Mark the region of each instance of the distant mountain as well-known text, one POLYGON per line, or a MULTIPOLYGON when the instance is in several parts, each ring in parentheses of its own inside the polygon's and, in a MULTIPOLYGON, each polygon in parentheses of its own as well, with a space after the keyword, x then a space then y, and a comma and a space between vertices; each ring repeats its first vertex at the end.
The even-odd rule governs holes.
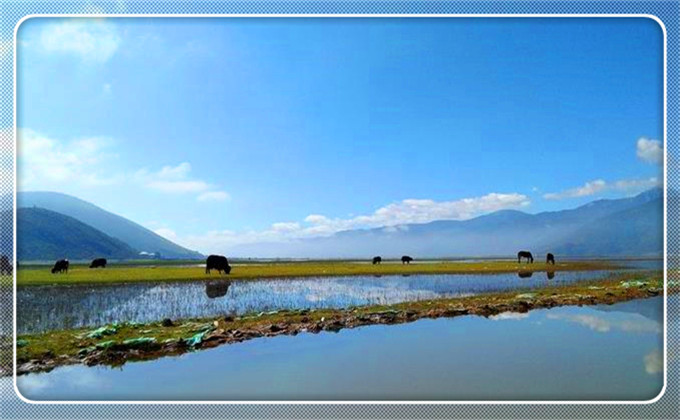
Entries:
POLYGON ((116 259, 128 259, 137 257, 138 251, 119 240, 111 237, 71 217, 53 211, 37 208, 21 208, 17 210, 17 226, 20 233, 17 239, 17 252, 19 261, 44 260, 53 260, 61 258, 66 258, 74 260, 101 257, 116 259))
MULTIPOLYGON (((203 257, 200 253, 182 247, 127 219, 102 209, 86 201, 64 194, 52 192, 18 192, 17 197, 17 208, 28 208, 35 207, 42 208, 69 216, 94 228, 113 238, 120 240, 136 250, 152 253, 158 252, 164 258, 178 259, 183 258, 191 259, 203 257)), ((23 235, 21 229, 19 234, 23 235)))
POLYGON ((660 256, 663 252, 663 191, 659 187, 629 198, 598 200, 574 209, 533 214, 512 210, 504 210, 463 221, 436 221, 424 224, 408 224, 386 228, 343 231, 329 237, 294 241, 283 245, 274 243, 243 245, 230 251, 234 256, 290 257, 321 258, 325 257, 348 258, 367 258, 377 254, 386 257, 397 257, 407 254, 417 257, 514 256, 519 249, 527 249, 539 256, 544 256, 546 252, 552 252, 559 256, 660 256))

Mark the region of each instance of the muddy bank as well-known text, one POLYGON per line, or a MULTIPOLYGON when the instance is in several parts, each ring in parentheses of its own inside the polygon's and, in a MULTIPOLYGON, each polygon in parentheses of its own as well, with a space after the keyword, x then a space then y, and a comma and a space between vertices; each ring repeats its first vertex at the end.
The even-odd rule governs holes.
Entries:
POLYGON ((653 272, 621 274, 602 280, 525 291, 478 295, 470 297, 411 302, 387 306, 373 306, 334 310, 278 311, 234 318, 228 316, 218 318, 186 321, 172 320, 149 324, 116 324, 92 330, 57 331, 43 334, 22 336, 17 339, 17 374, 48 371, 58 366, 74 364, 119 366, 127 362, 154 359, 256 338, 326 331, 336 332, 342 329, 377 324, 400 324, 426 318, 453 317, 467 315, 490 316, 505 312, 526 312, 533 309, 570 305, 612 304, 628 300, 663 295, 663 273, 653 272))

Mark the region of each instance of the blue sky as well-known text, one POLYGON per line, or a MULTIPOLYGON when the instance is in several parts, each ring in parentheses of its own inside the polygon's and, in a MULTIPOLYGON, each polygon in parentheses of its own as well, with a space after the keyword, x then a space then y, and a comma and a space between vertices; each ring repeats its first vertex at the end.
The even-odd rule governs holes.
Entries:
POLYGON ((649 19, 361 19, 38 19, 27 20, 18 31, 18 66, 19 190, 53 190, 75 195, 135 221, 179 243, 206 252, 233 244, 332 234, 338 230, 447 219, 465 219, 507 207, 532 212, 570 208, 598 198, 628 196, 657 185, 662 177, 663 53, 662 30, 649 19))

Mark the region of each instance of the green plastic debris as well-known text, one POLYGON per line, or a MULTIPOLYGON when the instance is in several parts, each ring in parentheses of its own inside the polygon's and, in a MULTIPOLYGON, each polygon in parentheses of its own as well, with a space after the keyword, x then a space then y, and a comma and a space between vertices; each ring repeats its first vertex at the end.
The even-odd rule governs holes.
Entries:
POLYGON ((85 335, 87 336, 84 337, 91 338, 95 338, 97 339, 102 337, 106 335, 112 335, 117 333, 118 329, 118 324, 113 324, 110 326, 104 326, 96 329, 85 335))
POLYGON ((96 344, 95 348, 100 350, 107 349, 111 347, 115 344, 115 341, 111 340, 107 341, 106 341, 96 344))
POLYGON ((647 282, 644 282, 636 280, 634 281, 623 281, 619 284, 621 284, 621 287, 627 288, 634 287, 641 287, 647 285, 647 282))
POLYGON ((23 347, 27 345, 28 345, 28 341, 23 339, 18 339, 16 342, 16 346, 19 347, 23 347))
POLYGON ((156 339, 153 337, 137 337, 139 338, 135 338, 124 340, 122 344, 125 346, 133 348, 144 347, 150 344, 156 343, 156 339))
POLYGON ((206 335, 213 331, 215 329, 213 325, 209 325, 208 327, 201 331, 197 333, 188 339, 186 340, 187 344, 191 347, 194 347, 200 344, 205 339, 206 335))

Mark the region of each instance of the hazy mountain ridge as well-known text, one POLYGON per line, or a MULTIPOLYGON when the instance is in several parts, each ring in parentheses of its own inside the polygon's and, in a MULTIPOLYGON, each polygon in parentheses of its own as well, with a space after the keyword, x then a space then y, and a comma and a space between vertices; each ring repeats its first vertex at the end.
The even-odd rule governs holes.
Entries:
POLYGON ((597 200, 574 209, 530 214, 515 210, 504 210, 462 221, 438 221, 422 224, 409 224, 391 227, 343 231, 329 237, 300 240, 284 244, 273 243, 245 245, 233 248, 232 252, 240 256, 256 255, 265 257, 352 258, 366 258, 376 254, 386 257, 397 257, 407 254, 417 257, 514 256, 519 249, 527 249, 540 256, 550 252, 566 256, 631 256, 635 255, 658 256, 663 253, 663 192, 659 187, 630 198, 597 200))
POLYGON ((120 216, 102 209, 93 204, 69 195, 52 192, 19 192, 17 196, 17 208, 39 207, 69 216, 127 244, 138 251, 159 252, 163 258, 203 258, 200 253, 182 247, 162 237, 138 224, 120 216))

